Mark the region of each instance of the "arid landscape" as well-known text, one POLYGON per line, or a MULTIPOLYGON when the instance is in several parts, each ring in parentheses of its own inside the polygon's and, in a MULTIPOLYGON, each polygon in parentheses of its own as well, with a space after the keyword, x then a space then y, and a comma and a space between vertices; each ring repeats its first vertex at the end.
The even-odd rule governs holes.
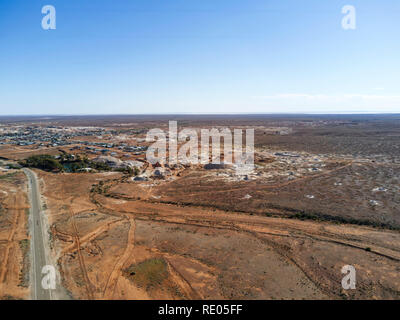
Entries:
POLYGON ((32 297, 32 250, 28 223, 29 212, 28 179, 22 168, 28 168, 36 174, 40 194, 42 227, 49 261, 53 261, 59 275, 58 286, 62 287, 62 293, 52 297, 63 299, 400 299, 400 115, 234 115, 207 116, 159 116, 4 117, 0 118, 0 299, 28 299, 32 297), (178 129, 254 129, 254 171, 239 176, 232 165, 221 165, 149 163, 146 158, 146 151, 151 143, 145 140, 149 129, 159 128, 167 132, 170 119, 178 122, 178 129), (342 268, 347 265, 355 266, 356 274, 356 289, 345 290, 342 286, 342 268))
POLYGON ((11 172, 0 172, 0 253, 1 257, 0 268, 0 299, 29 299, 29 270, 30 266, 29 257, 29 250, 30 244, 28 230, 28 213, 29 205, 27 195, 27 185, 25 176, 22 172, 11 170, 11 172))

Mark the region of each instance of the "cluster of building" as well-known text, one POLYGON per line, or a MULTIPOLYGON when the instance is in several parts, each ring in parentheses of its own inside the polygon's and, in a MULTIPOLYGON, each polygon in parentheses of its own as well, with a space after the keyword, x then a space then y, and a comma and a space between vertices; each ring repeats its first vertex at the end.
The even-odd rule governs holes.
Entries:
MULTIPOLYGON (((121 151, 126 152, 133 153, 134 155, 138 155, 142 154, 147 150, 147 146, 131 146, 125 143, 108 143, 100 142, 78 141, 73 141, 72 144, 85 146, 84 149, 87 153, 94 154, 99 154, 115 156, 117 155, 117 152, 113 151, 114 148, 121 151)), ((80 149, 80 146, 75 146, 70 150, 75 150, 80 149)))
POLYGON ((74 143, 69 139, 79 136, 90 136, 107 134, 106 130, 102 128, 88 128, 83 129, 75 128, 67 128, 52 126, 14 126, 3 128, 0 132, 0 144, 10 144, 22 146, 26 146, 33 145, 53 147, 69 145, 74 143))
POLYGON ((98 127, 59 127, 51 125, 45 126, 25 126, 15 125, 15 126, 0 127, 0 145, 8 144, 22 146, 33 146, 37 148, 46 147, 58 147, 74 145, 70 150, 77 150, 82 149, 85 153, 116 156, 118 150, 137 155, 143 154, 148 147, 142 146, 131 146, 126 143, 99 142, 76 140, 73 138, 89 136, 101 137, 118 133, 116 131, 98 127))

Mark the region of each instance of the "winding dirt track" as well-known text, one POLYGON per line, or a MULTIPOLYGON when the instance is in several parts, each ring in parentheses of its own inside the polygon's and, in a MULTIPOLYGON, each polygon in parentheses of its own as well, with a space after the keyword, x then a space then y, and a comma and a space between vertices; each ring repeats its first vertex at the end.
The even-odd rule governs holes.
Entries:
MULTIPOLYGON (((79 242, 80 246, 81 246, 93 240, 105 232, 106 232, 115 224, 121 223, 122 219, 119 220, 110 222, 99 227, 91 232, 87 234, 82 237, 79 237, 79 242)), ((75 241, 75 237, 66 233, 61 233, 60 231, 56 230, 55 231, 59 236, 63 236, 74 241, 71 245, 64 248, 63 249, 61 253, 63 254, 75 251, 77 248, 77 242, 75 241)))
POLYGON ((93 300, 94 297, 92 287, 93 287, 88 276, 86 267, 84 259, 81 252, 81 246, 80 239, 77 227, 75 222, 75 218, 74 213, 73 213, 71 208, 69 206, 68 211, 70 215, 70 219, 74 232, 74 245, 76 246, 80 267, 84 278, 88 299, 93 300))
POLYGON ((117 284, 118 278, 121 274, 122 269, 125 263, 130 256, 134 247, 135 227, 135 221, 132 217, 128 217, 129 225, 130 223, 128 234, 127 244, 123 254, 114 266, 112 271, 107 281, 103 291, 103 298, 105 297, 112 298, 117 284))
MULTIPOLYGON (((170 211, 176 208, 176 212, 181 211, 182 207, 176 204, 166 203, 155 200, 135 200, 129 201, 133 203, 143 204, 150 211, 146 212, 139 205, 137 209, 125 210, 118 209, 119 214, 133 214, 137 220, 151 220, 159 222, 179 224, 189 226, 231 230, 251 233, 255 236, 259 234, 300 238, 311 238, 315 240, 334 243, 362 250, 365 250, 365 246, 372 245, 374 249, 369 251, 379 256, 385 257, 394 261, 400 261, 400 252, 399 248, 387 245, 385 246, 381 244, 378 247, 373 241, 339 233, 325 232, 318 228, 313 227, 316 223, 298 221, 290 219, 274 218, 258 216, 251 216, 238 212, 231 212, 228 214, 223 211, 213 215, 207 214, 173 214, 163 215, 162 211, 170 211), (261 231, 254 232, 254 226, 271 228, 271 226, 275 226, 280 232, 272 233, 261 231), (153 210, 161 212, 155 217, 150 214, 153 210)), ((109 212, 113 208, 105 206, 99 202, 95 202, 102 212, 109 212)), ((198 209, 202 209, 201 206, 185 204, 185 207, 198 209)), ((127 200, 126 196, 120 198, 127 200)))
MULTIPOLYGON (((82 273, 86 289, 86 295, 88 299, 112 299, 118 297, 116 290, 124 288, 124 282, 118 282, 122 274, 122 270, 128 261, 136 261, 132 257, 133 252, 140 249, 135 247, 135 233, 140 232, 136 229, 136 225, 145 221, 149 221, 167 225, 172 228, 178 226, 202 228, 212 230, 219 230, 230 231, 252 237, 265 243, 276 253, 298 269, 304 276, 327 296, 333 298, 338 298, 319 278, 321 270, 317 267, 308 265, 291 246, 297 243, 311 242, 315 244, 328 243, 343 248, 343 251, 351 249, 353 253, 364 255, 368 247, 368 255, 390 260, 396 263, 400 262, 400 250, 398 246, 399 237, 397 232, 353 225, 339 225, 328 222, 302 221, 293 219, 246 214, 241 212, 229 212, 217 209, 211 210, 200 205, 182 205, 149 199, 132 198, 108 192, 109 186, 118 183, 114 179, 101 183, 104 187, 100 192, 91 194, 89 204, 86 210, 73 210, 71 199, 69 210, 69 218, 72 228, 70 232, 60 232, 64 242, 73 240, 73 244, 67 244, 62 251, 62 256, 76 251, 79 259, 79 267, 82 273), (94 283, 90 282, 84 259, 82 255, 84 247, 109 231, 126 223, 130 224, 126 236, 127 242, 121 245, 122 253, 109 266, 102 281, 95 278, 95 273, 89 273, 94 283), (79 213, 95 212, 114 217, 112 221, 106 220, 101 224, 87 231, 83 231, 86 227, 76 224, 76 219, 79 213), (381 234, 376 238, 368 232, 384 234, 387 238, 380 240, 381 234), (396 242, 387 241, 392 235, 396 242)), ((180 268, 168 252, 158 252, 166 262, 171 279, 188 299, 204 299, 203 295, 193 286, 190 278, 186 279, 180 268)), ((347 164, 328 173, 331 174, 351 164, 347 164)))

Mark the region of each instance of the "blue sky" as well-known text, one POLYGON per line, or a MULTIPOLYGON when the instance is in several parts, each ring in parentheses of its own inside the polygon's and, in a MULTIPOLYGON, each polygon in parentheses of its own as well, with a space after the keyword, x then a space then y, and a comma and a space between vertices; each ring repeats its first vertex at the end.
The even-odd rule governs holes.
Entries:
POLYGON ((396 0, 273 0, 158 0, 45 0, 0 0, 0 114, 56 114, 171 113, 251 113, 289 112, 336 113, 371 112, 400 112, 400 1, 396 0), (344 5, 353 5, 356 9, 357 24, 355 30, 343 30, 341 23, 343 16, 341 10, 344 5), (41 7, 50 4, 56 8, 56 30, 43 30, 41 7))

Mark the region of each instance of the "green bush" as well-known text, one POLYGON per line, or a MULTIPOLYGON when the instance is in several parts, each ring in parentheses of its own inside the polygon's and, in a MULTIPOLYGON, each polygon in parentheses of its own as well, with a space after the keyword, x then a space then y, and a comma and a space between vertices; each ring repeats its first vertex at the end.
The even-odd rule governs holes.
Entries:
POLYGON ((38 168, 43 170, 52 171, 62 171, 63 167, 53 156, 49 155, 36 155, 28 158, 18 163, 21 165, 27 167, 31 167, 38 168))

